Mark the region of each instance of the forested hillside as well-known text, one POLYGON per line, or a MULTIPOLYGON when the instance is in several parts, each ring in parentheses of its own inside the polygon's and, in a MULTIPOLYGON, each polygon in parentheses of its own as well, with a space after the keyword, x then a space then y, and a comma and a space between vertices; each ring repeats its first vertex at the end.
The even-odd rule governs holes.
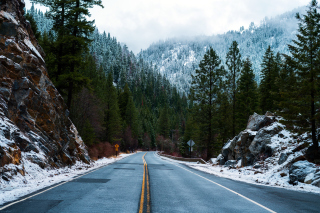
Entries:
MULTIPOLYGON (((125 45, 121 45, 115 38, 105 32, 101 33, 96 29, 88 35, 88 49, 83 51, 81 57, 82 61, 75 76, 59 72, 58 58, 63 59, 59 50, 59 38, 59 34, 50 15, 37 10, 32 7, 27 13, 27 17, 39 33, 39 41, 46 54, 46 62, 50 77, 68 102, 70 110, 71 119, 77 127, 85 143, 91 148, 89 153, 94 157, 101 157, 105 155, 104 150, 111 150, 110 144, 117 143, 121 145, 122 150, 131 150, 139 148, 153 149, 157 146, 172 150, 177 150, 179 137, 183 134, 187 104, 187 98, 183 95, 178 93, 177 89, 149 63, 144 61, 141 57, 137 58, 125 45), (76 83, 72 99, 68 101, 70 97, 68 87, 64 86, 68 84, 68 77, 76 83), (175 145, 167 141, 169 137, 177 143, 175 145)), ((68 66, 62 63, 61 67, 68 66)), ((67 52, 65 57, 70 57, 67 52)))
POLYGON ((297 12, 304 13, 306 7, 301 7, 273 18, 266 18, 258 24, 252 23, 247 27, 239 26, 239 31, 230 31, 226 33, 216 35, 179 38, 170 38, 164 41, 160 41, 153 44, 147 49, 138 54, 145 60, 152 63, 159 68, 161 74, 170 80, 170 82, 177 86, 178 90, 188 93, 191 85, 191 74, 194 74, 200 61, 203 57, 207 50, 211 47, 215 50, 221 59, 224 65, 226 61, 226 56, 229 47, 233 41, 237 41, 243 59, 249 57, 252 63, 256 81, 260 82, 261 64, 263 55, 269 44, 274 52, 287 53, 288 51, 287 44, 291 43, 292 39, 295 39, 297 27, 297 22, 295 15, 297 12))
POLYGON ((126 46, 121 44, 109 34, 101 33, 93 27, 93 22, 88 22, 90 30, 83 39, 83 48, 76 56, 68 51, 70 40, 64 33, 68 32, 67 24, 64 32, 55 20, 52 24, 52 30, 47 31, 45 17, 60 18, 59 14, 50 12, 45 16, 33 9, 29 11, 27 17, 36 32, 36 25, 43 31, 37 34, 40 43, 47 55, 45 59, 51 78, 65 99, 70 110, 70 116, 77 127, 86 144, 90 146, 91 156, 99 157, 106 154, 98 150, 111 150, 110 144, 120 143, 123 150, 140 148, 151 149, 157 147, 170 153, 178 152, 185 156, 189 155, 187 142, 191 139, 195 141, 193 156, 201 156, 206 160, 218 154, 225 143, 246 127, 248 117, 254 113, 276 112, 283 117, 288 129, 300 133, 311 132, 308 153, 310 159, 318 158, 318 139, 316 135, 319 127, 318 104, 318 78, 317 59, 320 30, 316 27, 320 21, 317 9, 317 2, 313 0, 307 9, 303 7, 271 19, 264 19, 258 27, 252 23, 248 29, 241 27, 239 31, 233 31, 220 35, 183 39, 171 39, 151 45, 147 50, 143 51, 136 57, 126 46), (301 14, 296 17, 296 11, 301 14), (188 93, 188 100, 184 93, 188 93))

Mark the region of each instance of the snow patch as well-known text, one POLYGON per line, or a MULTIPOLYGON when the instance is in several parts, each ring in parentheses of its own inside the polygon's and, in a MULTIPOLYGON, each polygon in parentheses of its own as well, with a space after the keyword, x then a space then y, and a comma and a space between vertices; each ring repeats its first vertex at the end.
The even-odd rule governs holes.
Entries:
POLYGON ((0 10, 0 14, 8 20, 12 21, 14 24, 19 25, 19 24, 16 20, 11 14, 7 12, 2 10, 1 12, 0 10))
POLYGON ((25 38, 24 41, 24 43, 38 56, 44 63, 44 60, 41 55, 31 42, 29 39, 25 38))

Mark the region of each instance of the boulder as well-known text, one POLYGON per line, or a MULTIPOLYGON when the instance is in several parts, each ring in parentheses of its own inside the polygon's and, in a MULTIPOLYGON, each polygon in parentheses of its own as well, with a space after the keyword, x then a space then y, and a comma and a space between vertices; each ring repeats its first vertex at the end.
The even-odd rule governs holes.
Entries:
POLYGON ((254 155, 256 156, 257 155, 262 154, 266 157, 270 157, 273 153, 273 151, 274 151, 272 147, 267 145, 271 144, 271 138, 282 130, 284 128, 279 123, 275 123, 275 124, 266 128, 264 128, 260 129, 249 147, 250 152, 254 155))
POLYGON ((219 154, 216 159, 219 164, 220 165, 224 165, 225 164, 225 160, 222 154, 219 154))
POLYGON ((278 163, 280 165, 284 163, 287 159, 288 158, 288 154, 286 153, 281 153, 279 158, 278 163))
POLYGON ((237 139, 238 141, 238 136, 235 137, 231 140, 230 140, 226 143, 222 149, 222 154, 224 158, 225 161, 232 160, 234 160, 234 153, 233 151, 236 144, 237 139))
POLYGON ((264 115, 260 115, 256 113, 255 113, 249 117, 248 123, 247 125, 247 129, 249 129, 253 131, 257 131, 266 126, 268 126, 274 122, 275 120, 274 115, 272 113, 268 112, 264 115))
POLYGON ((216 159, 218 158, 212 158, 207 162, 214 165, 219 164, 218 160, 216 159))
POLYGON ((248 166, 253 165, 253 164, 255 161, 255 156, 251 153, 247 153, 244 157, 243 159, 242 157, 242 166, 248 166))
POLYGON ((300 182, 304 182, 307 176, 308 175, 316 172, 316 168, 314 164, 309 162, 305 160, 304 161, 300 161, 293 163, 289 170, 289 175, 290 181, 292 180, 296 180, 300 182))
POLYGON ((242 159, 241 164, 243 166, 251 165, 253 163, 254 157, 252 159, 252 155, 249 149, 249 147, 253 140, 256 134, 256 132, 249 130, 244 130, 239 134, 238 139, 236 143, 236 147, 234 149, 234 159, 237 160, 242 159))
POLYGON ((311 184, 312 183, 315 176, 315 174, 313 173, 311 173, 307 175, 304 180, 304 183, 309 184, 311 184))
POLYGON ((289 184, 296 185, 298 185, 298 179, 297 175, 293 174, 291 175, 289 175, 289 184))
POLYGON ((257 125, 263 120, 265 116, 257 114, 258 113, 254 113, 254 114, 250 116, 248 121, 246 129, 251 129, 249 130, 257 131, 257 125))
POLYGON ((313 181, 311 184, 312 185, 319 187, 320 187, 320 178, 318 179, 313 181))
POLYGON ((262 167, 262 165, 258 163, 254 165, 253 168, 257 169, 262 167))
POLYGON ((229 161, 225 162, 224 166, 226 167, 230 167, 231 166, 232 167, 236 165, 237 163, 237 161, 235 160, 227 160, 229 161))

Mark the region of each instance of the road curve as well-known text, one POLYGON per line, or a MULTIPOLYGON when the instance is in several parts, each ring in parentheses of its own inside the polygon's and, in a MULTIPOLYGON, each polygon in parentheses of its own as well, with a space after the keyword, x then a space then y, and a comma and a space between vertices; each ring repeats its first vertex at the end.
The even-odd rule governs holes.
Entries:
POLYGON ((5 204, 0 206, 1 212, 60 212, 135 212, 212 212, 320 212, 320 195, 316 194, 292 191, 284 189, 251 184, 226 179, 195 170, 184 165, 162 159, 153 152, 141 152, 66 183, 27 199, 9 206, 5 204))

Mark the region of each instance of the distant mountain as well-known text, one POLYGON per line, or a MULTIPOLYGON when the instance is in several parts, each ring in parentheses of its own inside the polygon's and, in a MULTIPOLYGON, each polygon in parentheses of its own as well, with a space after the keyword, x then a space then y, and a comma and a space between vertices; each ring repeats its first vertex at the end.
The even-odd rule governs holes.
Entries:
POLYGON ((179 91, 188 93, 191 85, 191 74, 194 74, 207 49, 211 46, 218 54, 225 65, 225 58, 232 41, 236 40, 239 44, 239 49, 244 60, 247 56, 251 59, 256 77, 258 83, 260 80, 260 65, 264 54, 269 44, 276 55, 277 52, 284 53, 288 53, 287 44, 291 43, 296 36, 298 26, 295 16, 297 12, 304 13, 307 7, 301 7, 272 18, 266 18, 260 22, 260 26, 253 23, 246 29, 242 26, 239 31, 232 31, 222 34, 207 36, 201 36, 185 38, 174 38, 152 44, 148 49, 141 51, 138 55, 146 61, 151 63, 159 69, 161 74, 167 78, 171 83, 177 87, 179 91))

